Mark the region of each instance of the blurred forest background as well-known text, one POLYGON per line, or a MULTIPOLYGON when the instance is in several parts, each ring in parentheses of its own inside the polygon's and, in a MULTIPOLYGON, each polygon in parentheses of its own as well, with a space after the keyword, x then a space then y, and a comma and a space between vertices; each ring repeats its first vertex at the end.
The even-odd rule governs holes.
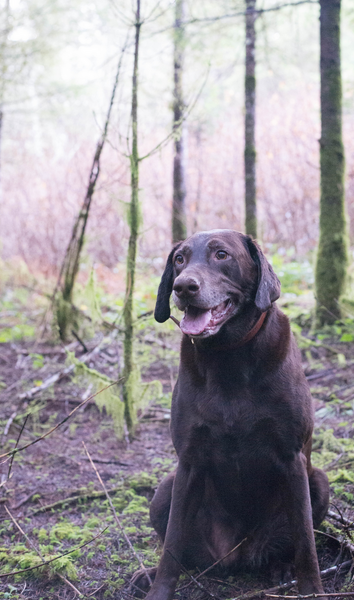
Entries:
MULTIPOLYGON (((117 272, 125 263, 128 235, 126 204, 130 198, 130 178, 127 145, 131 107, 134 14, 130 2, 69 2, 54 0, 39 4, 33 0, 11 0, 7 10, 8 25, 1 34, 1 92, 2 114, 1 137, 1 257, 6 262, 22 261, 33 274, 56 275, 63 259, 74 220, 82 203, 95 147, 102 130, 119 57, 129 29, 130 37, 123 61, 106 144, 101 161, 101 169, 88 226, 83 269, 90 269, 92 264, 113 290, 120 290, 121 278, 117 272)), ((316 2, 259 14, 257 21, 257 115, 256 119, 258 236, 268 253, 280 248, 301 260, 317 247, 319 212, 319 143, 320 133, 319 88, 319 6, 316 2)), ((226 0, 219 2, 186 3, 185 98, 189 113, 186 122, 186 162, 188 234, 196 230, 227 227, 244 230, 244 124, 244 3, 226 0), (234 14, 218 20, 213 17, 234 14)), ((143 2, 139 70, 139 153, 143 157, 169 136, 172 122, 174 3, 143 2)), ((140 259, 160 270, 170 243, 173 145, 171 141, 141 163, 139 183, 143 217, 139 248, 140 259)), ((342 0, 342 29, 343 129, 346 158, 346 201, 351 224, 354 210, 354 66, 351 53, 354 43, 354 8, 352 0, 342 0)), ((265 0, 260 9, 278 5, 273 0, 265 0)))
MULTIPOLYGON (((148 521, 148 504, 159 481, 176 466, 176 457, 168 432, 172 391, 177 377, 180 335, 173 321, 156 325, 152 316, 158 284, 172 241, 200 230, 230 228, 245 232, 245 45, 246 7, 255 20, 256 94, 255 120, 257 236, 282 283, 281 309, 289 316, 315 403, 314 464, 327 470, 334 506, 315 538, 326 592, 352 591, 354 511, 354 299, 353 278, 354 210, 354 0, 207 0, 193 2, 189 0, 1 0, 0 56, 0 598, 63 599, 78 597, 130 599, 129 579, 139 565, 155 566, 159 556, 158 540, 148 521), (320 5, 340 8, 343 143, 346 163, 344 189, 347 220, 345 224, 339 172, 338 194, 327 195, 327 221, 321 229, 332 245, 320 245, 320 203, 326 195, 321 187, 320 157, 321 119, 320 92, 320 5), (175 150, 183 140, 186 229, 172 231, 175 150), (314 322, 315 298, 325 306, 324 318, 314 322), (176 64, 183 64, 183 86, 176 82, 176 64), (320 269, 317 247, 328 253, 320 269), (329 303, 318 295, 328 292, 329 303)), ((204 576, 203 585, 219 599, 257 597, 271 582, 247 577, 220 581, 204 576)), ((181 586, 177 598, 199 600, 205 593, 198 586, 181 586)), ((322 168, 323 181, 330 169, 322 168)))

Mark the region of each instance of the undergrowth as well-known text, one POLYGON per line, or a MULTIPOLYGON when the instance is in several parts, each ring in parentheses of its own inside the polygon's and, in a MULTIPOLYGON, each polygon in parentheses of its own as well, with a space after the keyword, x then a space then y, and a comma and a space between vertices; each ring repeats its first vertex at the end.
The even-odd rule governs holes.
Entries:
MULTIPOLYGON (((313 448, 313 464, 325 470, 330 480, 333 501, 346 513, 354 508, 354 439, 352 430, 354 403, 349 370, 344 370, 353 362, 354 319, 349 313, 333 325, 316 332, 311 329, 314 300, 312 292, 313 272, 310 262, 299 263, 286 256, 274 253, 272 263, 282 282, 281 307, 289 317, 304 358, 307 374, 333 372, 333 379, 316 379, 310 384, 316 404, 316 426, 313 448)), ((57 489, 64 499, 77 495, 75 502, 34 514, 46 501, 45 494, 33 492, 28 511, 24 510, 21 526, 46 561, 88 541, 108 525, 107 531, 90 544, 38 569, 14 576, 0 591, 0 598, 21 598, 19 582, 43 586, 43 600, 56 596, 58 573, 74 582, 85 582, 86 588, 93 591, 98 588, 97 599, 116 597, 139 566, 116 523, 106 498, 95 496, 96 485, 87 483, 76 490, 57 489)), ((0 329, 0 341, 10 343, 25 340, 24 348, 30 349, 17 359, 28 368, 18 391, 23 391, 40 383, 66 364, 75 364, 75 379, 62 383, 66 396, 81 402, 83 390, 91 394, 119 378, 122 372, 122 321, 123 295, 114 297, 99 286, 92 271, 87 284, 77 286, 75 302, 81 316, 78 335, 91 349, 100 343, 102 350, 96 363, 84 365, 73 352, 52 361, 39 347, 28 344, 37 334, 48 299, 23 287, 4 290, 0 297, 0 312, 8 315, 9 325, 0 329)), ((135 308, 136 354, 137 372, 136 411, 138 419, 142 419, 148 406, 151 402, 168 415, 171 401, 171 390, 178 363, 178 333, 172 321, 157 325, 151 314, 155 302, 158 278, 149 274, 139 279, 135 308), (164 389, 156 377, 154 369, 164 371, 164 389)), ((160 546, 149 521, 149 502, 160 480, 175 467, 175 456, 166 454, 165 458, 153 456, 149 470, 143 470, 137 458, 135 474, 119 474, 105 482, 108 489, 112 489, 111 498, 125 531, 146 567, 154 567, 159 559, 160 546)), ((14 448, 19 429, 26 415, 30 413, 26 426, 29 439, 41 435, 59 420, 60 408, 50 408, 58 390, 53 386, 26 404, 19 404, 14 422, 16 426, 3 442, 4 450, 14 448)), ((7 516, 0 524, 0 568, 3 573, 37 565, 42 560, 7 516)), ((120 387, 115 386, 95 398, 102 415, 97 412, 97 421, 107 415, 110 423, 100 424, 91 441, 104 443, 96 453, 105 458, 105 447, 117 443, 109 431, 113 422, 118 436, 123 437, 123 406, 120 387)), ((75 439, 85 424, 85 414, 78 412, 74 422, 69 423, 63 445, 75 439)), ((19 453, 14 460, 13 469, 25 470, 30 460, 25 453, 19 453)), ((328 521, 321 526, 324 533, 338 535, 342 532, 328 521)), ((35 465, 38 481, 46 480, 47 474, 41 462, 35 465)), ((10 408, 0 419, 1 434, 15 409, 10 408)), ((51 330, 45 339, 49 346, 57 340, 51 330)), ((72 485, 81 477, 78 465, 72 477, 72 485)), ((0 382, 0 386, 6 392, 6 381, 0 382)), ((80 462, 73 452, 74 465, 80 462)), ((154 439, 149 450, 154 453, 154 439)), ((319 536, 318 545, 326 543, 319 536)))

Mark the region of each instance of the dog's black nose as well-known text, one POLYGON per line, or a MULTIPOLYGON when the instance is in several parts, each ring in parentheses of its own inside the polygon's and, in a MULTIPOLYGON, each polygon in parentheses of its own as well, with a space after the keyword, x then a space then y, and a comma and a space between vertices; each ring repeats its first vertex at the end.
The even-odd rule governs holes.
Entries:
POLYGON ((178 297, 185 296, 194 296, 199 292, 200 288, 200 284, 196 278, 192 277, 180 277, 182 276, 176 278, 173 286, 173 290, 178 297))

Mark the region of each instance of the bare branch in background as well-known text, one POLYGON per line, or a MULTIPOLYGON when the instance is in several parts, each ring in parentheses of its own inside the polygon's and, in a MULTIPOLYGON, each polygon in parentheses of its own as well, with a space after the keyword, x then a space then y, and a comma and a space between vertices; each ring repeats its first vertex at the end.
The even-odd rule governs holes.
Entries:
POLYGON ((53 295, 54 300, 59 287, 61 290, 61 296, 57 302, 57 318, 61 339, 66 340, 68 327, 72 319, 72 300, 74 285, 79 267, 81 251, 83 246, 86 227, 92 200, 100 170, 100 160, 102 152, 107 136, 110 119, 120 74, 123 57, 128 45, 129 33, 128 33, 119 58, 116 74, 111 95, 110 102, 101 138, 97 144, 95 153, 89 177, 89 181, 84 201, 73 228, 70 241, 66 251, 56 286, 53 295))

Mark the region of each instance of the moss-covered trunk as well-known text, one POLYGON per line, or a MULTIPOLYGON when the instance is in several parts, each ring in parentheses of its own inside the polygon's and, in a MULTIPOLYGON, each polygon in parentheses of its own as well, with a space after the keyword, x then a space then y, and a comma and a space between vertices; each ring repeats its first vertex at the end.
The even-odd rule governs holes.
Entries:
POLYGON ((246 0, 246 24, 245 47, 245 146, 244 155, 245 177, 245 227, 246 233, 256 238, 257 234, 256 188, 256 161, 255 138, 255 92, 256 88, 255 67, 255 45, 256 39, 255 26, 256 14, 255 10, 256 6, 256 0, 246 0))
POLYGON ((132 87, 132 151, 130 156, 131 178, 131 200, 129 208, 129 219, 130 233, 127 258, 126 290, 123 316, 125 333, 124 338, 124 371, 123 394, 125 417, 130 439, 132 437, 136 420, 136 414, 134 392, 134 386, 136 373, 134 367, 133 343, 134 337, 133 312, 133 300, 135 280, 136 256, 139 227, 139 167, 138 144, 138 66, 140 30, 141 26, 140 19, 140 0, 137 0, 136 9, 134 61, 132 87))
POLYGON ((320 152, 321 182, 320 217, 320 232, 316 270, 316 294, 317 298, 316 319, 318 326, 332 322, 340 316, 339 299, 344 287, 346 274, 347 260, 347 239, 344 194, 344 171, 345 165, 342 138, 342 100, 341 77, 340 44, 340 18, 341 0, 320 0, 320 33, 321 55, 320 61, 321 81, 321 129, 320 152))
POLYGON ((173 110, 174 118, 173 122, 174 138, 173 186, 172 227, 172 241, 175 243, 186 238, 187 233, 185 200, 186 196, 185 169, 185 129, 183 121, 184 106, 183 89, 183 75, 185 44, 184 15, 185 10, 184 6, 185 0, 176 0, 175 7, 174 46, 174 87, 173 110))

